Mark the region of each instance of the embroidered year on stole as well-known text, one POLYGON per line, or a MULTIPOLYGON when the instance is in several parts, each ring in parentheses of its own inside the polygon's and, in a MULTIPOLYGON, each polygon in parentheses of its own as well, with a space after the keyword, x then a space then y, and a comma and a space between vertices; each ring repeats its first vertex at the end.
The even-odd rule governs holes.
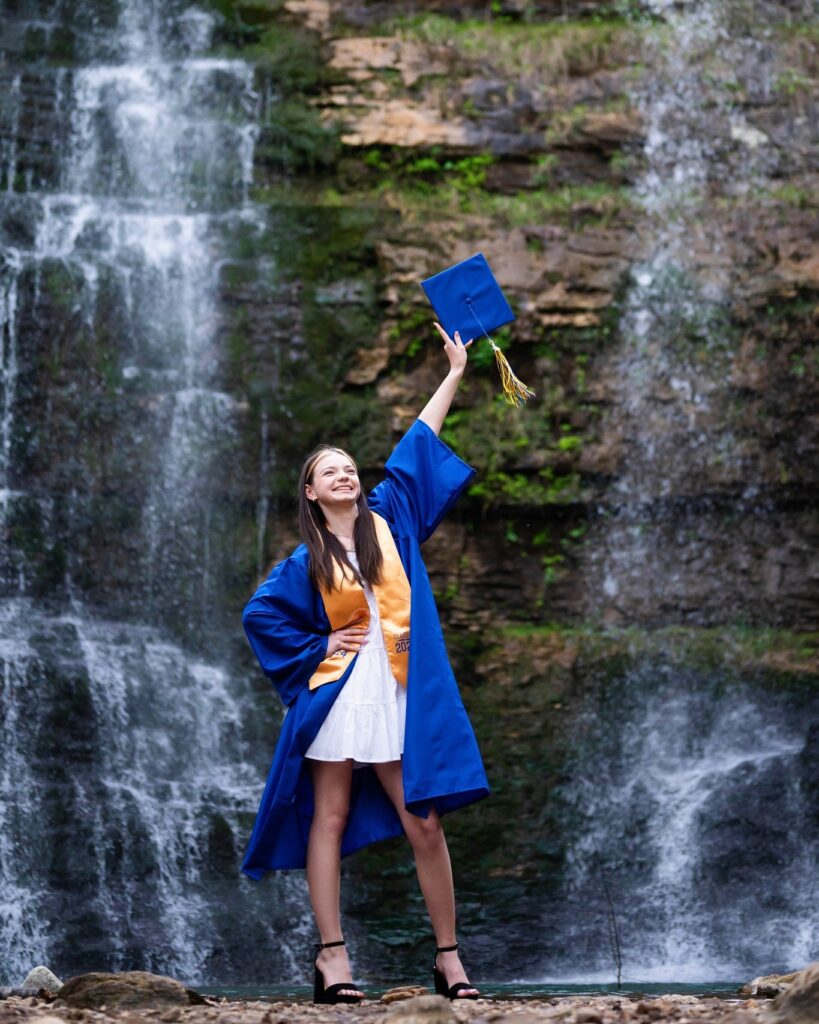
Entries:
MULTIPOLYGON (((383 557, 381 582, 372 587, 378 609, 381 627, 392 673, 396 680, 406 688, 407 683, 410 639, 410 586, 395 543, 386 521, 372 512, 377 538, 383 557)), ((344 575, 340 566, 336 562, 333 589, 320 591, 332 631, 351 626, 368 627, 370 619, 369 607, 362 587, 356 580, 344 575)), ((354 652, 338 651, 323 660, 309 680, 309 689, 313 690, 322 684, 338 680, 348 667, 347 658, 354 652)))

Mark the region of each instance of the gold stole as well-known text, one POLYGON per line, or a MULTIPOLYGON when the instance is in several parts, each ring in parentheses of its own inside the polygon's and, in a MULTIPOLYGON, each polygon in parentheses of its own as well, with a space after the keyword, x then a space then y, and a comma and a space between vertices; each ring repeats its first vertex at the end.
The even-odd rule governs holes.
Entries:
MULTIPOLYGON (((377 538, 383 557, 381 582, 373 587, 382 631, 392 673, 396 680, 406 688, 407 683, 410 637, 410 586, 396 546, 388 525, 382 517, 372 512, 377 538)), ((355 625, 368 628, 370 618, 369 607, 362 587, 356 580, 344 575, 340 566, 335 562, 333 590, 320 590, 332 631, 355 625)), ((322 684, 338 680, 348 667, 347 657, 354 652, 341 650, 323 659, 309 681, 309 689, 313 690, 322 684)))

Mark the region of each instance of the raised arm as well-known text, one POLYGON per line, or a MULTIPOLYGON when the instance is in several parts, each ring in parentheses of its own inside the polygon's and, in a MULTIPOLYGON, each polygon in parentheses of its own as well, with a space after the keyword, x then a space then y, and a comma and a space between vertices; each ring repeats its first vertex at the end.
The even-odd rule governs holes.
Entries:
POLYGON ((449 361, 449 372, 420 414, 418 418, 433 430, 438 435, 451 405, 467 363, 467 349, 472 344, 472 340, 462 345, 459 333, 455 333, 454 340, 450 338, 441 325, 436 322, 434 323, 444 342, 444 350, 449 361))

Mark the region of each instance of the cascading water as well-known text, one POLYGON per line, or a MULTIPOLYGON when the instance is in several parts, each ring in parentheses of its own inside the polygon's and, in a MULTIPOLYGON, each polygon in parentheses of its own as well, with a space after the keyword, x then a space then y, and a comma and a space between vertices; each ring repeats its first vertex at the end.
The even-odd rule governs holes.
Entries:
MULTIPOLYGON (((724 428, 727 378, 735 339, 729 330, 734 284, 719 219, 707 216, 708 203, 716 197, 740 196, 776 170, 763 133, 750 125, 734 99, 738 81, 755 100, 771 94, 775 51, 765 44, 766 27, 731 24, 743 11, 715 0, 690 6, 650 0, 650 14, 660 18, 642 92, 636 97, 645 124, 644 171, 635 191, 647 215, 643 257, 633 270, 621 320, 622 345, 609 368, 618 390, 611 431, 622 439, 622 457, 610 507, 589 532, 590 613, 604 622, 714 625, 763 614, 774 593, 768 580, 731 591, 732 574, 764 543, 758 487, 736 491, 735 481, 750 477, 740 438, 724 428)), ((812 894, 819 855, 819 839, 810 825, 805 784, 812 718, 792 707, 787 692, 767 693, 751 676, 738 671, 727 680, 697 676, 681 657, 644 662, 601 688, 597 704, 591 700, 576 724, 578 755, 563 797, 569 836, 564 897, 572 911, 563 918, 573 974, 610 981, 617 971, 607 926, 618 923, 624 978, 646 981, 730 980, 774 969, 796 969, 819 954, 819 920, 812 894)), ((788 524, 770 530, 780 540, 788 524)))
POLYGON ((219 594, 232 570, 223 539, 230 529, 231 465, 240 459, 236 400, 220 386, 218 275, 227 231, 257 218, 247 200, 259 103, 252 69, 242 61, 200 56, 210 45, 213 17, 186 5, 123 0, 115 11, 80 1, 70 14, 57 3, 5 22, 3 39, 13 68, 28 32, 47 50, 75 24, 75 65, 4 72, 0 296, 0 514, 3 518, 0 623, 0 984, 17 984, 36 961, 61 972, 141 967, 173 974, 191 983, 278 976, 291 969, 289 946, 277 936, 283 921, 297 934, 305 905, 297 886, 277 880, 263 891, 240 878, 238 864, 269 756, 272 703, 264 690, 257 708, 250 671, 241 672, 217 643, 219 594))
MULTIPOLYGON (((219 283, 234 240, 270 225, 248 200, 260 104, 255 77, 244 62, 207 56, 213 18, 181 2, 38 0, 0 22, 0 46, 9 56, 0 70, 0 545, 0 983, 17 983, 37 960, 64 974, 96 968, 142 967, 172 973, 191 983, 302 979, 290 949, 308 927, 303 886, 275 874, 258 887, 237 873, 275 734, 275 704, 239 631, 235 613, 248 589, 235 564, 264 570, 270 481, 276 465, 275 415, 260 410, 258 464, 248 465, 243 402, 233 396, 229 333, 242 317, 223 317, 219 283)), ((510 970, 612 980, 603 878, 619 922, 625 978, 742 976, 816 957, 817 918, 808 901, 818 838, 801 816, 808 781, 816 790, 816 736, 801 703, 746 676, 699 675, 681 659, 644 661, 607 681, 583 677, 593 694, 571 719, 577 758, 554 772, 571 780, 557 796, 566 831, 539 844, 554 891, 543 928, 533 928, 544 900, 512 885, 520 865, 507 865, 459 904, 477 975, 506 980, 510 970)), ((732 489, 737 437, 712 429, 729 352, 724 301, 733 286, 716 219, 700 218, 701 198, 730 166, 726 194, 776 170, 762 134, 697 66, 720 49, 724 83, 734 71, 753 95, 766 95, 771 55, 752 32, 726 32, 726 4, 652 4, 660 32, 638 100, 645 121, 643 252, 625 300, 621 346, 604 378, 619 382, 612 433, 622 437, 624 457, 607 513, 592 525, 586 544, 591 616, 617 622, 725 622, 744 608, 742 593, 711 585, 713 551, 726 545, 724 519, 677 513, 706 476, 740 512, 757 498, 732 489)), ((371 935, 363 969, 397 979, 426 924, 416 896, 385 901, 383 880, 402 893, 405 863, 378 879, 378 896, 360 874, 347 890, 351 939, 371 935)), ((261 310, 281 295, 261 244, 252 273, 264 280, 248 327, 258 338, 277 325, 261 310)), ((295 301, 279 326, 289 345, 299 314, 295 301)), ((737 564, 759 522, 733 537, 737 564)), ((263 362, 276 375, 285 346, 263 362)))
MULTIPOLYGON (((766 44, 764 23, 741 24, 741 12, 717 0, 688 7, 661 0, 650 0, 648 13, 663 20, 654 37, 647 33, 649 74, 634 99, 644 121, 643 171, 633 190, 645 213, 641 259, 635 264, 624 300, 620 329, 623 343, 606 375, 617 381, 616 420, 609 432, 621 440, 621 456, 611 501, 614 508, 593 539, 594 560, 590 567, 591 613, 611 622, 623 621, 622 606, 638 610, 643 621, 709 622, 747 615, 752 601, 766 596, 722 589, 717 598, 707 592, 712 582, 706 568, 723 541, 702 508, 728 502, 737 514, 760 503, 759 488, 736 485, 752 476, 741 437, 730 428, 729 370, 737 339, 731 328, 731 303, 739 297, 723 232, 725 219, 714 215, 716 200, 728 202, 765 185, 781 157, 772 153, 764 134, 750 125, 735 98, 740 89, 756 104, 769 100, 776 76, 775 49, 766 44), (678 513, 682 503, 695 496, 699 503, 694 524, 678 513), (699 534, 694 545, 686 542, 693 531, 699 534)), ((753 553, 759 538, 740 523, 734 534, 736 568, 753 553)))
POLYGON ((612 981, 617 963, 607 932, 613 918, 619 934, 623 980, 634 982, 728 981, 771 970, 795 969, 814 959, 819 941, 819 918, 811 884, 819 864, 819 836, 805 817, 807 782, 817 733, 805 720, 803 699, 795 693, 772 694, 749 678, 708 675, 657 660, 636 667, 586 701, 575 727, 576 758, 563 794, 572 836, 566 860, 564 939, 573 952, 570 970, 586 980, 612 981))

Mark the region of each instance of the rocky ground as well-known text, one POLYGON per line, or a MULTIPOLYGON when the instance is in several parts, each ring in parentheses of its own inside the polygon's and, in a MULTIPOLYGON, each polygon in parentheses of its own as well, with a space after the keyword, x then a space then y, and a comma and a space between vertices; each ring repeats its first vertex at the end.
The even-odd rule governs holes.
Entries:
POLYGON ((388 1004, 380 1000, 367 1001, 359 1006, 317 1006, 305 1001, 287 1002, 209 1000, 203 1004, 188 1007, 99 1009, 70 1007, 61 1000, 51 1002, 35 997, 11 996, 0 1004, 0 1024, 62 1024, 66 1021, 81 1021, 91 1024, 145 1024, 153 1021, 195 1024, 217 1021, 221 1024, 282 1024, 293 1021, 303 1021, 307 1024, 354 1024, 372 1021, 387 1024, 464 1024, 537 1024, 541 1021, 559 1021, 568 1024, 619 1024, 623 1022, 718 1022, 726 1024, 747 1024, 770 1019, 764 1012, 766 1000, 703 998, 685 995, 667 995, 656 998, 605 996, 589 997, 585 996, 522 1000, 484 999, 459 1003, 453 1006, 440 996, 426 995, 388 1004))
POLYGON ((386 1024, 533 1024, 557 1020, 569 1024, 612 1024, 653 1022, 743 1024, 816 1024, 819 1020, 819 962, 795 974, 760 977, 742 987, 737 998, 702 997, 695 995, 669 994, 653 998, 635 995, 564 996, 547 998, 458 1000, 451 1002, 420 987, 391 989, 380 997, 355 1006, 320 1006, 308 1001, 232 1000, 204 996, 172 978, 141 971, 81 974, 62 983, 45 967, 36 968, 19 989, 0 989, 0 1024, 63 1024, 67 1021, 82 1021, 88 1024, 145 1024, 152 1020, 168 1024, 203 1024, 212 1020, 225 1024, 283 1024, 294 1020, 322 1024, 354 1024, 371 1021, 386 1024))

